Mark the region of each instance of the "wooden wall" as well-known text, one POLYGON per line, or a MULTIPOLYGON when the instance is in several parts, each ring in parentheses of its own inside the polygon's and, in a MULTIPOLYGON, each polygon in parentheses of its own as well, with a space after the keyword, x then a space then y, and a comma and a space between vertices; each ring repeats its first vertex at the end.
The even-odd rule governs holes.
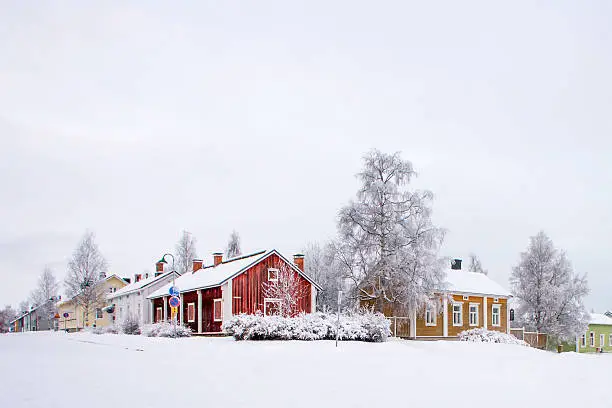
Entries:
MULTIPOLYGON (((285 263, 277 254, 272 254, 261 262, 253 266, 232 280, 232 306, 233 314, 239 314, 241 313, 252 314, 258 311, 264 312, 264 302, 263 289, 268 277, 268 268, 280 268, 285 263)), ((294 273, 298 278, 303 289, 304 295, 299 301, 298 308, 298 312, 304 312, 309 313, 312 311, 311 298, 311 292, 312 288, 310 283, 295 271, 294 273)))

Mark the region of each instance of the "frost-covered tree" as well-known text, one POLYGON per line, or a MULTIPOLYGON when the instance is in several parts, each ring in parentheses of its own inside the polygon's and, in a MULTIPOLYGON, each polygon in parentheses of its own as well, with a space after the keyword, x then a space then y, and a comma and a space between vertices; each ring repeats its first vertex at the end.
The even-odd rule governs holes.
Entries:
POLYGON ((59 287, 58 283, 53 272, 49 267, 45 267, 37 282, 37 286, 30 295, 31 302, 39 308, 39 316, 45 316, 51 328, 55 312, 55 303, 57 298, 59 287))
POLYGON ((22 314, 30 310, 30 301, 28 300, 24 300, 19 303, 17 312, 18 314, 22 314))
POLYGON ((88 324, 89 314, 97 308, 104 307, 106 300, 103 285, 97 284, 104 279, 107 265, 106 261, 99 249, 92 232, 87 232, 84 236, 79 244, 74 251, 68 265, 68 269, 67 276, 65 280, 67 295, 72 298, 76 305, 81 307, 84 314, 84 320, 86 327, 88 324))
POLYGON ((468 270, 471 272, 481 273, 485 275, 488 275, 488 270, 484 269, 480 260, 475 254, 471 253, 469 256, 469 261, 468 270))
POLYGON ((6 308, 0 310, 0 333, 3 333, 8 332, 10 327, 9 322, 14 319, 17 315, 16 311, 9 305, 8 305, 4 307, 6 308))
POLYGON ((226 255, 228 259, 236 257, 242 255, 241 246, 241 242, 239 234, 234 230, 231 234, 227 246, 226 251, 226 255))
POLYGON ((283 263, 278 269, 275 280, 271 280, 263 284, 263 298, 278 299, 278 311, 272 312, 287 317, 295 316, 299 311, 299 301, 308 295, 308 286, 300 284, 300 278, 296 271, 283 263))
POLYGON ((527 327, 549 334, 562 340, 572 339, 586 330, 588 315, 582 300, 589 292, 586 276, 575 273, 564 252, 555 248, 551 239, 544 232, 540 232, 535 236, 531 237, 527 250, 521 254, 520 263, 513 269, 510 279, 511 288, 517 299, 519 305, 516 319, 527 327))
POLYGON ((361 183, 356 199, 340 211, 338 224, 339 238, 337 245, 337 256, 345 275, 353 281, 354 294, 361 300, 366 300, 380 311, 385 305, 390 305, 396 313, 412 313, 423 309, 433 291, 439 289, 445 277, 443 262, 437 255, 444 236, 443 230, 433 225, 431 218, 433 194, 429 191, 409 190, 408 185, 415 174, 411 163, 402 159, 398 153, 388 155, 374 149, 364 157, 364 169, 357 175, 361 183))
MULTIPOLYGON (((327 243, 322 246, 318 243, 314 242, 307 244, 303 252, 305 256, 305 273, 321 286, 322 289, 317 292, 317 310, 321 311, 337 309, 337 294, 340 289, 346 291, 346 282, 342 273, 342 268, 336 257, 336 243, 332 241, 327 243)), ((350 300, 345 297, 343 300, 343 307, 350 306, 350 300)))
POLYGON ((193 259, 197 258, 196 243, 196 239, 188 231, 183 231, 181 237, 177 243, 175 250, 175 266, 176 270, 180 275, 192 270, 192 265, 193 259))

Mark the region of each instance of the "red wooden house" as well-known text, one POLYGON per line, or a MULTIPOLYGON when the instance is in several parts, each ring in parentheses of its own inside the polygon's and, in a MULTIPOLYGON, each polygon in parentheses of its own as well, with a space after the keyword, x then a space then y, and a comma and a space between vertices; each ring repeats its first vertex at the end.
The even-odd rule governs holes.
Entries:
MULTIPOLYGON (((202 260, 193 260, 193 272, 184 274, 175 281, 175 285, 179 290, 181 299, 178 320, 191 328, 194 333, 210 333, 221 332, 222 323, 236 314, 252 314, 258 311, 269 315, 278 309, 278 299, 264 297, 264 283, 276 280, 280 269, 292 271, 301 288, 301 295, 298 301, 298 312, 310 313, 315 311, 317 290, 321 287, 304 273, 304 256, 300 254, 294 255, 294 262, 291 262, 276 250, 269 250, 225 260, 220 252, 213 254, 214 264, 209 266, 204 266, 202 260)), ((150 294, 153 322, 165 321, 170 319, 169 291, 171 283, 150 294)))

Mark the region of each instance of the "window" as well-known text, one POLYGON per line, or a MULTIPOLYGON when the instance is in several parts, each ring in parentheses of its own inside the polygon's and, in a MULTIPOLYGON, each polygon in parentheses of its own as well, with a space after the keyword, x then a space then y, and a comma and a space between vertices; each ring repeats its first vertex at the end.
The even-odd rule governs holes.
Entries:
POLYGON ((468 299, 469 301, 469 296, 463 296, 462 299, 467 301, 468 299))
POLYGON ((278 281, 278 274, 279 270, 274 268, 270 268, 269 270, 268 268, 268 281, 278 281))
POLYGON ((161 322, 163 318, 163 311, 162 307, 157 307, 156 309, 156 313, 155 322, 161 322))
MULTIPOLYGON (((581 337, 581 347, 585 348, 586 346, 586 334, 583 334, 581 337)), ((612 338, 612 335, 611 336, 612 338)))
POLYGON ((612 348, 612 334, 610 334, 609 337, 609 346, 611 346, 612 348))
POLYGON ((214 317, 214 321, 222 321, 223 316, 222 309, 222 299, 214 299, 214 313, 213 311, 214 317))
POLYGON ((497 304, 493 304, 495 305, 492 305, 492 326, 496 326, 497 327, 501 326, 501 321, 500 317, 501 309, 501 305, 497 304))
POLYGON ((102 309, 98 308, 96 308, 96 319, 101 319, 103 318, 103 314, 102 309))
POLYGON ((605 336, 604 334, 600 334, 600 342, 599 346, 602 348, 604 347, 605 343, 605 336))
POLYGON ((431 303, 429 303, 426 308, 425 314, 425 318, 426 326, 436 326, 436 305, 431 303))
POLYGON ((195 303, 188 303, 187 306, 187 321, 190 322, 194 322, 195 320, 195 303))
POLYGON ((276 315, 280 314, 280 299, 269 298, 265 298, 267 299, 264 299, 264 315, 276 315))
POLYGON ((589 341, 590 347, 594 347, 595 345, 595 339, 594 332, 590 332, 589 337, 589 341))
POLYGON ((453 326, 461 326, 463 325, 462 314, 462 307, 463 305, 459 303, 454 303, 453 306, 453 326))
POLYGON ((478 310, 480 305, 476 304, 470 304, 469 307, 469 325, 472 326, 478 326, 479 318, 478 310))

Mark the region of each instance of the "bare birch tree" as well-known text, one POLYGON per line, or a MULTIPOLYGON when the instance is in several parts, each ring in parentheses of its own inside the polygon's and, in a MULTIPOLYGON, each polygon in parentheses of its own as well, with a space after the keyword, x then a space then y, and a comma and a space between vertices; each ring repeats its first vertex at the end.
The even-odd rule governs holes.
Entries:
POLYGON ((193 259, 197 258, 196 245, 196 239, 188 231, 183 231, 181 237, 177 243, 175 249, 175 264, 176 272, 182 275, 192 270, 192 265, 193 259))
POLYGON ((107 264, 105 259, 102 255, 95 241, 95 235, 91 232, 87 232, 73 253, 71 259, 68 264, 68 272, 65 282, 68 296, 73 298, 75 305, 79 306, 83 309, 85 326, 89 324, 89 314, 97 308, 103 308, 106 301, 103 286, 98 284, 101 280, 104 280, 107 264))
POLYGON ((398 153, 388 155, 374 149, 364 157, 364 169, 357 176, 362 183, 355 200, 340 210, 338 228, 340 236, 336 251, 344 272, 353 282, 354 294, 361 300, 366 300, 380 311, 385 305, 390 305, 396 313, 410 313, 422 310, 433 292, 440 289, 445 277, 442 259, 437 256, 444 234, 443 230, 433 225, 431 218, 432 193, 428 191, 409 190, 407 186, 415 174, 411 163, 402 159, 398 153))
POLYGON ((299 311, 299 303, 308 293, 308 285, 300 285, 300 278, 297 272, 285 264, 282 264, 276 273, 276 277, 269 281, 263 284, 263 292, 264 298, 273 299, 278 300, 278 311, 274 312, 286 317, 295 316, 299 311))
POLYGON ((226 250, 226 255, 228 259, 236 257, 242 255, 240 237, 238 233, 235 230, 231 233, 226 250))
POLYGON ((547 333, 562 340, 573 339, 577 334, 585 332, 587 325, 588 313, 583 303, 583 299, 589 292, 586 276, 575 273, 564 252, 555 248, 552 241, 542 230, 535 236, 531 237, 527 250, 521 254, 521 259, 518 265, 514 267, 510 279, 512 290, 518 301, 519 305, 516 317, 519 322, 530 328, 547 333))
POLYGON ((49 326, 47 327, 51 327, 55 312, 55 303, 58 295, 59 285, 52 270, 48 267, 45 267, 38 280, 37 286, 30 296, 31 302, 39 308, 39 315, 43 316, 47 319, 49 326))
POLYGON ((471 272, 481 273, 485 275, 488 275, 488 270, 485 270, 482 266, 482 264, 479 258, 473 253, 472 252, 469 256, 469 261, 468 270, 471 272))

